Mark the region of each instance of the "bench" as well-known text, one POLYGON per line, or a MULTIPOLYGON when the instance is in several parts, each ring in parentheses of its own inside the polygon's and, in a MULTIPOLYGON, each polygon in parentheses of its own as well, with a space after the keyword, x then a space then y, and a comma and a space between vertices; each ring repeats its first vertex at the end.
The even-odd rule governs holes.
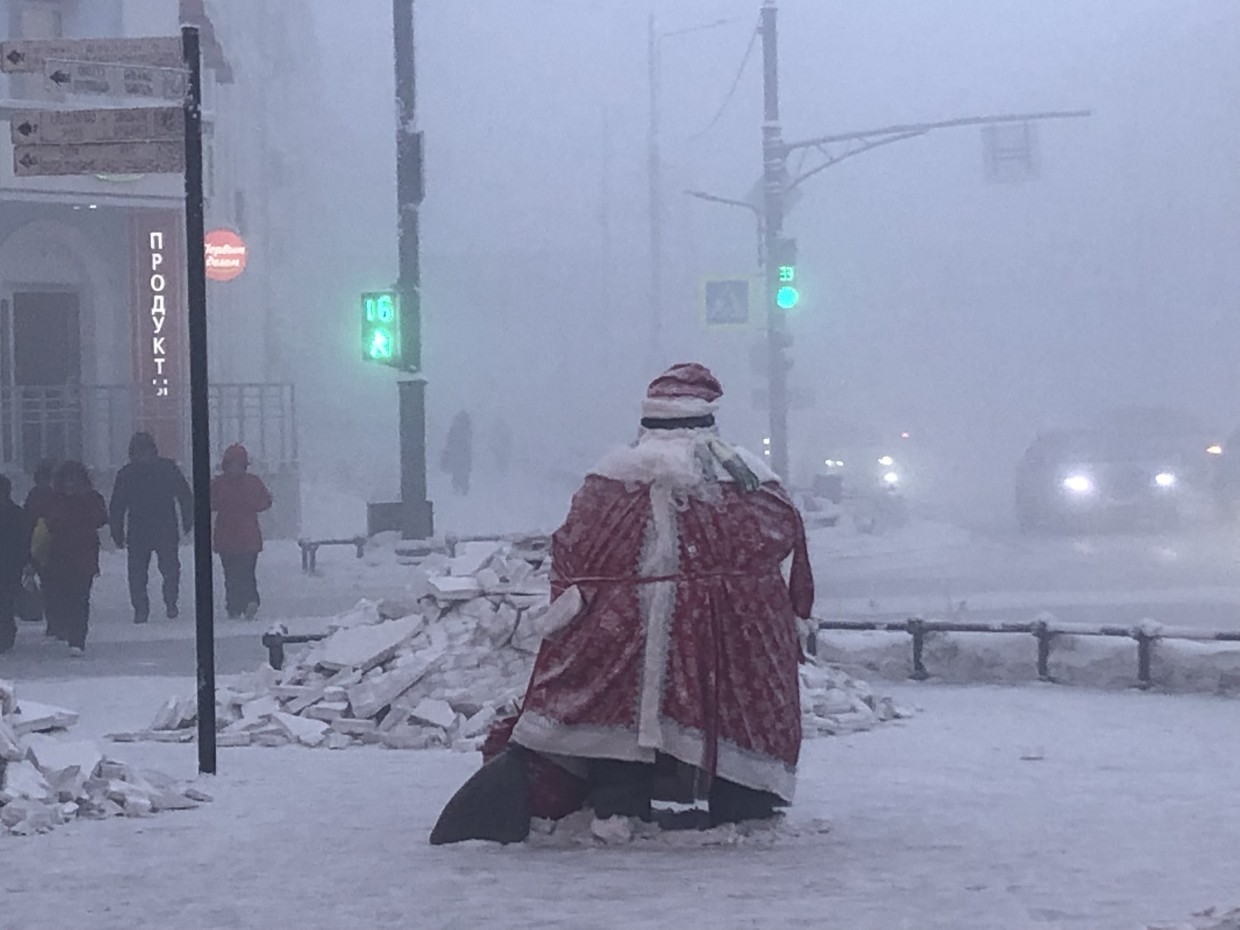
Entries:
POLYGON ((317 552, 320 547, 327 546, 352 546, 356 548, 356 557, 360 560, 364 555, 364 550, 367 538, 362 535, 348 538, 308 540, 304 539, 298 540, 298 544, 301 550, 301 565, 303 573, 314 574, 317 566, 317 552))
POLYGON ((278 671, 283 668, 285 657, 284 646, 292 644, 301 644, 320 641, 327 638, 328 634, 301 634, 291 635, 283 625, 277 625, 262 635, 261 640, 262 645, 268 650, 268 659, 270 667, 278 671))

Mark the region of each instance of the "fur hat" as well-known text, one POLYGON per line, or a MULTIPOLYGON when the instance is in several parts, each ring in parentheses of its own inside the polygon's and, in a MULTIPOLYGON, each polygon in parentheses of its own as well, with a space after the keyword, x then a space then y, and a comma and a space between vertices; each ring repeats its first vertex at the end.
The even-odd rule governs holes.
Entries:
POLYGON ((721 385, 709 369, 699 363, 682 363, 674 365, 650 383, 642 408, 642 418, 657 419, 680 419, 702 417, 712 415, 723 392, 721 385))

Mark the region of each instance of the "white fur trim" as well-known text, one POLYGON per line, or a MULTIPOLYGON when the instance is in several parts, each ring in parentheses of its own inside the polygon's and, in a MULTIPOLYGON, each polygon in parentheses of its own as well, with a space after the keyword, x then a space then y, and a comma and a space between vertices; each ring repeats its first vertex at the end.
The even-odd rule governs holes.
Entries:
POLYGON ((734 450, 761 482, 766 483, 771 482, 778 483, 782 480, 768 465, 765 459, 740 446, 732 446, 734 450))
MULTIPOLYGON (((714 461, 713 453, 704 448, 707 440, 718 435, 714 429, 684 429, 680 430, 644 430, 636 445, 614 449, 605 455, 591 473, 598 476, 625 482, 651 483, 660 482, 683 488, 697 487, 711 480, 732 481, 731 476, 717 462, 712 475, 704 474, 699 459, 699 447, 714 461)), ((778 478, 761 458, 740 447, 732 447, 737 454, 762 482, 778 482, 778 478)))
POLYGON ((714 414, 718 404, 691 397, 657 398, 646 397, 642 405, 642 416, 646 418, 667 419, 676 419, 705 416, 714 414))
MULTIPOLYGON (((638 744, 642 749, 661 749, 660 722, 668 656, 671 625, 676 606, 677 584, 671 580, 641 585, 639 600, 642 624, 645 636, 643 670, 640 688, 638 715, 638 744)), ((657 482, 650 486, 651 518, 646 528, 645 539, 638 568, 641 577, 673 576, 679 572, 679 529, 675 491, 665 483, 657 482)))

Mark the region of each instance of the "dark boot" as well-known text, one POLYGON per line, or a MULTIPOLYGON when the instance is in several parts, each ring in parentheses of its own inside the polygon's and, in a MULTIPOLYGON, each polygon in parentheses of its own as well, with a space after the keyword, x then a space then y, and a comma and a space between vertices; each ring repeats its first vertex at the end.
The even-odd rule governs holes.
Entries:
POLYGON ((645 821, 652 820, 651 803, 654 785, 654 766, 650 764, 604 759, 590 760, 589 769, 589 781, 590 785, 587 803, 593 810, 596 817, 604 819, 614 816, 637 817, 645 821))
POLYGON ((720 778, 715 778, 712 784, 709 801, 710 817, 712 826, 749 820, 769 819, 776 814, 776 807, 784 804, 783 800, 771 793, 748 788, 720 778))
POLYGON ((430 836, 431 845, 441 845, 476 839, 498 842, 504 844, 522 842, 528 837, 531 819, 529 799, 529 778, 525 760, 519 749, 509 748, 486 764, 459 789, 444 808, 430 836))

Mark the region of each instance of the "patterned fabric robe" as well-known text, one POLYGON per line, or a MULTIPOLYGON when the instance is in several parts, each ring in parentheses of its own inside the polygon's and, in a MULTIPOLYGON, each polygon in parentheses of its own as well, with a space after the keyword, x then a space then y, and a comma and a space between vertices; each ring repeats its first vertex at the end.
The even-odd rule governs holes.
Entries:
POLYGON ((745 450, 736 451, 762 482, 761 489, 746 494, 717 462, 706 444, 716 433, 707 429, 645 432, 635 447, 614 451, 592 473, 574 498, 568 520, 553 536, 552 594, 577 584, 587 605, 571 623, 543 642, 513 739, 528 748, 572 764, 575 758, 600 758, 653 762, 657 751, 740 785, 792 799, 801 738, 796 617, 810 615, 814 587, 800 514, 768 468, 745 450), (789 583, 784 580, 780 565, 794 555, 789 583))

